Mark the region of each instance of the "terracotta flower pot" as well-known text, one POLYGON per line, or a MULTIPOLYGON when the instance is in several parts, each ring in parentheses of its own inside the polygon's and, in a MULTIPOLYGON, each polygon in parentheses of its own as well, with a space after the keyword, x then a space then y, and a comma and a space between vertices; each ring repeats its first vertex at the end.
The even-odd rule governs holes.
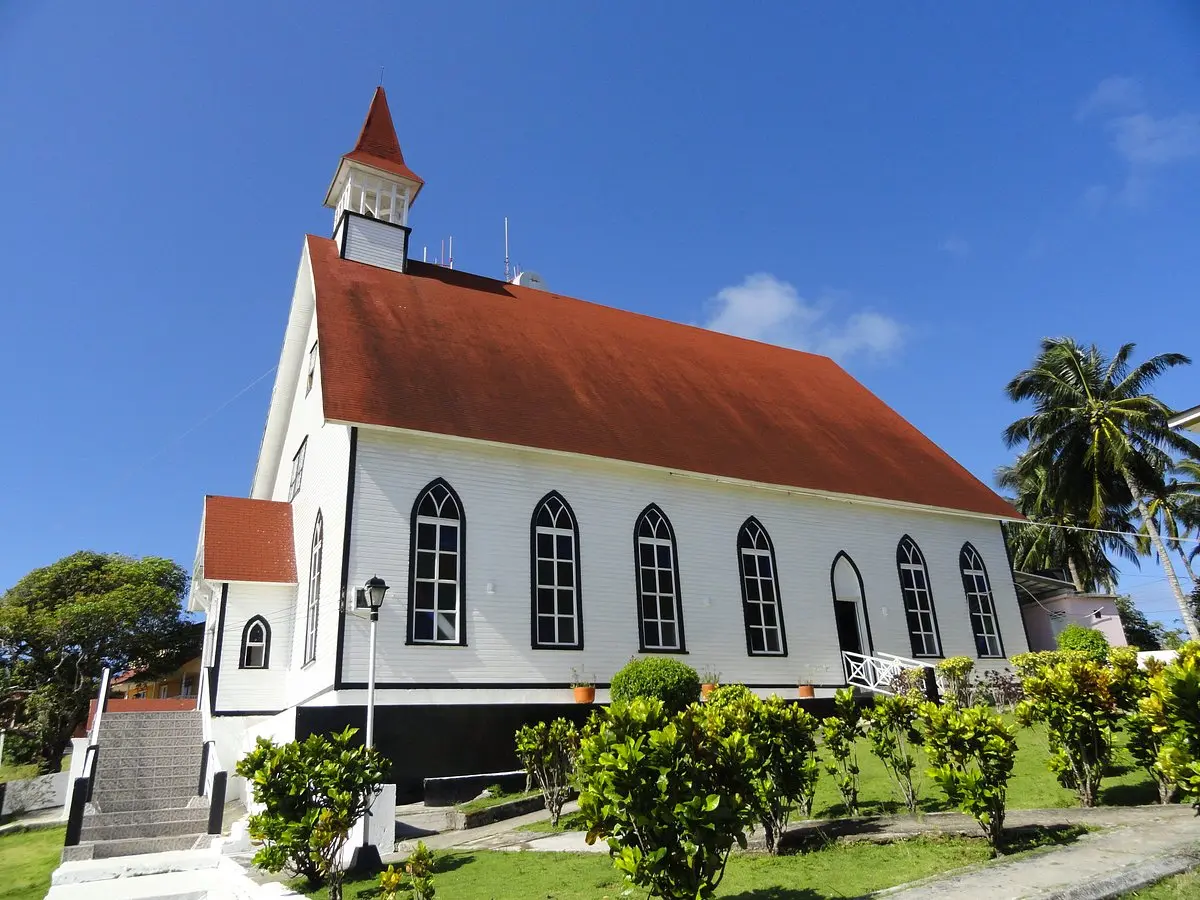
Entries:
POLYGON ((592 704, 595 700, 595 692, 596 690, 594 686, 576 686, 573 688, 574 694, 574 699, 576 703, 585 704, 592 704))
POLYGON ((717 686, 715 683, 703 683, 701 686, 701 695, 702 699, 707 700, 712 692, 717 686))
POLYGON ((809 684, 798 685, 798 696, 802 699, 810 699, 815 696, 814 687, 809 684))

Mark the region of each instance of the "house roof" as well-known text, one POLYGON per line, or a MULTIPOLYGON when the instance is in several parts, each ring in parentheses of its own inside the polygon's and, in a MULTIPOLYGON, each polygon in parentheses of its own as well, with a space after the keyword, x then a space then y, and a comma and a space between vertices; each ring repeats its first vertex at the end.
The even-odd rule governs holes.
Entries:
POLYGON ((406 165, 396 133, 383 86, 378 86, 375 92, 355 147, 342 158, 353 160, 402 177, 423 185, 424 181, 406 165))
POLYGON ((292 584, 297 581, 291 504, 283 502, 208 495, 205 499, 202 564, 204 577, 210 581, 242 581, 292 584))
POLYGON ((391 427, 627 461, 676 470, 797 488, 882 499, 1018 519, 1014 509, 828 358, 764 344, 410 260, 407 274, 341 259, 332 240, 307 237, 314 283, 325 417, 331 420, 391 427))
POLYGON ((1173 428, 1182 429, 1186 428, 1198 431, 1200 431, 1200 405, 1190 409, 1181 411, 1169 420, 1169 425, 1173 428))

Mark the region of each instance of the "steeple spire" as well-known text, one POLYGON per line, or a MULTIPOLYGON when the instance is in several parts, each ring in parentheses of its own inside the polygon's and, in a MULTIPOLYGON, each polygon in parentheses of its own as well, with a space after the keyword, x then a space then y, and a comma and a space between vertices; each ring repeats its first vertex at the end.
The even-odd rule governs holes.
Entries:
POLYGON ((406 165, 393 123, 384 88, 380 85, 376 89, 355 147, 345 155, 344 159, 357 161, 415 182, 418 188, 425 183, 406 165))

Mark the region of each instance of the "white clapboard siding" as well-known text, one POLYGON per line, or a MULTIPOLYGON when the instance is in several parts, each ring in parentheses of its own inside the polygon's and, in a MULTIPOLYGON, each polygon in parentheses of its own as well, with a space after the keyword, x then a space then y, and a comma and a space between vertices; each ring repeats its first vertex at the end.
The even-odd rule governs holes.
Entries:
POLYGON ((279 711, 287 705, 296 603, 294 586, 247 583, 231 583, 226 594, 224 617, 225 624, 221 650, 215 711, 219 712, 238 711, 279 711), (243 632, 248 622, 256 615, 265 619, 270 629, 270 649, 267 669, 240 669, 243 632))
MULTIPOLYGON (((373 219, 348 214, 344 221, 345 235, 344 258, 395 271, 403 271, 405 266, 405 248, 406 234, 405 229, 373 219)), ((340 233, 334 237, 340 241, 340 233)))
MULTIPOLYGON (((638 649, 633 530, 636 517, 650 502, 657 503, 670 519, 676 533, 688 664, 720 670, 724 680, 762 685, 835 684, 843 681, 832 605, 831 568, 839 551, 850 554, 863 576, 874 649, 909 656, 910 646, 896 567, 897 543, 907 533, 920 545, 928 565, 944 655, 976 655, 958 563, 962 543, 972 541, 988 567, 1006 653, 1024 651, 1025 640, 999 523, 921 510, 899 510, 685 477, 620 463, 571 458, 541 452, 361 428, 359 432, 349 576, 351 586, 379 573, 392 587, 379 619, 378 682, 412 684, 512 685, 511 691, 436 694, 451 702, 512 702, 526 686, 567 683, 575 667, 605 683, 638 649), (418 491, 438 476, 447 479, 462 500, 466 519, 466 646, 406 646, 410 513, 418 491), (579 525, 585 648, 581 651, 530 649, 530 520, 536 502, 553 489, 570 503, 579 525), (776 554, 788 652, 787 658, 747 656, 736 545, 739 528, 749 516, 757 517, 770 534, 776 554)), ((343 679, 354 684, 366 681, 367 623, 356 616, 346 617, 343 679)))
POLYGON ((321 398, 320 355, 312 389, 306 393, 308 353, 320 332, 314 315, 305 344, 305 353, 285 438, 283 455, 272 494, 274 500, 287 501, 291 482, 292 461, 302 441, 307 439, 300 491, 292 501, 298 585, 295 594, 290 655, 292 673, 287 682, 286 704, 277 704, 275 708, 296 703, 331 685, 336 654, 347 480, 349 472, 349 427, 325 423, 321 398), (317 656, 315 662, 304 665, 305 617, 313 536, 318 510, 323 518, 323 554, 317 634, 317 656))

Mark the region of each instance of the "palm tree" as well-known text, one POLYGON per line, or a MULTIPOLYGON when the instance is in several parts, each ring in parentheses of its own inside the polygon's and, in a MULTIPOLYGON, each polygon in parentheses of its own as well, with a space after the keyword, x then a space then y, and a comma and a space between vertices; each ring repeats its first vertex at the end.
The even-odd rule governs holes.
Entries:
MULTIPOLYGON (((1006 526, 1015 569, 1028 572, 1052 569, 1067 570, 1077 590, 1087 592, 1101 589, 1114 590, 1119 573, 1109 556, 1113 553, 1137 563, 1137 553, 1129 538, 1090 530, 1086 511, 1066 509, 1051 492, 1048 471, 1042 466, 1030 466, 1019 464, 999 467, 996 472, 997 485, 1010 492, 1011 503, 1030 521, 1006 526)), ((1123 511, 1106 509, 1106 517, 1101 526, 1107 532, 1131 533, 1132 526, 1123 511)))
MULTIPOLYGON (((1146 505, 1152 520, 1169 545, 1173 545, 1180 556, 1194 588, 1199 583, 1190 561, 1200 552, 1200 544, 1193 543, 1189 548, 1184 543, 1200 532, 1200 462, 1192 460, 1183 460, 1175 467, 1178 474, 1193 477, 1197 480, 1181 481, 1173 479, 1165 483, 1163 491, 1149 496, 1146 505)), ((1150 539, 1147 522, 1143 521, 1139 530, 1137 542, 1139 553, 1150 555, 1150 539)))
POLYGON ((1135 344, 1125 343, 1110 360, 1094 345, 1085 347, 1069 338, 1046 338, 1032 366, 1015 377, 1005 389, 1014 402, 1031 401, 1035 411, 1011 424, 1003 434, 1009 446, 1028 445, 1017 463, 1018 470, 1041 466, 1047 470, 1048 489, 1065 507, 1085 509, 1088 526, 1101 528, 1110 510, 1136 508, 1164 568, 1191 638, 1200 640, 1200 630, 1165 547, 1146 500, 1165 491, 1164 474, 1175 466, 1170 452, 1200 458, 1200 446, 1169 428, 1170 409, 1146 391, 1156 378, 1173 367, 1191 363, 1184 354, 1159 354, 1133 367, 1129 365, 1135 344))

